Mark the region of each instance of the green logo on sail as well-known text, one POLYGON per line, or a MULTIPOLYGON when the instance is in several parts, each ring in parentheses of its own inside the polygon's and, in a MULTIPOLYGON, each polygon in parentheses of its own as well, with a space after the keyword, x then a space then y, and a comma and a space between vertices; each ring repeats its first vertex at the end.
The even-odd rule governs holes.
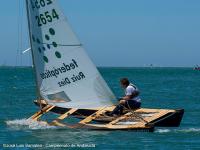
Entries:
MULTIPOLYGON (((45 40, 48 41, 44 43, 40 41, 41 40, 33 35, 32 36, 32 40, 35 44, 36 42, 38 46, 38 49, 37 49, 40 54, 42 54, 42 53, 44 54, 43 52, 47 50, 51 50, 51 47, 56 48, 58 47, 58 44, 54 41, 51 42, 51 44, 49 44, 52 36, 54 36, 56 33, 54 29, 53 28, 49 28, 49 30, 48 34, 45 35, 45 40)), ((60 59, 62 56, 60 52, 59 51, 55 51, 55 54, 56 58, 60 59)), ((43 58, 44 62, 46 63, 50 62, 49 61, 48 57, 44 55, 43 58)))

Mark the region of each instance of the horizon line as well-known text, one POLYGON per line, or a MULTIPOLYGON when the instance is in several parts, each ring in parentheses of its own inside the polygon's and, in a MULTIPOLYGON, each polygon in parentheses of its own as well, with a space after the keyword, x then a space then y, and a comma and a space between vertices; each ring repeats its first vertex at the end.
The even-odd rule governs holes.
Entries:
MULTIPOLYGON (((193 68, 196 66, 95 66, 98 68, 193 68)), ((9 67, 14 67, 12 68, 16 67, 20 67, 18 68, 24 67, 28 67, 26 68, 31 67, 33 66, 27 65, 20 65, 22 66, 18 65, 17 66, 11 65, 0 65, 0 68, 6 67, 4 68, 9 67)))

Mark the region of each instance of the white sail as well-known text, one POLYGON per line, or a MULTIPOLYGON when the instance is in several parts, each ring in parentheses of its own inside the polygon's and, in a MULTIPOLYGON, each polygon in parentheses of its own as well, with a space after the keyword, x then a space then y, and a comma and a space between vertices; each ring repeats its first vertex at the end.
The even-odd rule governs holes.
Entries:
POLYGON ((112 101, 115 97, 98 71, 85 52, 81 44, 75 35, 72 31, 64 15, 61 10, 58 6, 58 0, 27 0, 27 7, 32 53, 36 72, 37 84, 41 96, 49 102, 60 107, 71 108, 92 108, 112 105, 112 101), (53 100, 65 100, 63 101, 55 103, 53 100))

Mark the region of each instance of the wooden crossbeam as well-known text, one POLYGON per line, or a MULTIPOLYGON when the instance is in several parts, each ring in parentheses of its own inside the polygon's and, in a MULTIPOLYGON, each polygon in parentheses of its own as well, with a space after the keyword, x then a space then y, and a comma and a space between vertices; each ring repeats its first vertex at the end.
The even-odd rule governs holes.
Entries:
POLYGON ((79 109, 74 108, 72 109, 71 109, 57 118, 57 119, 62 120, 66 118, 70 115, 78 110, 79 109))
POLYGON ((41 108, 43 109, 37 112, 28 119, 37 120, 42 116, 42 115, 48 112, 54 108, 56 106, 49 105, 45 106, 44 108, 41 108))
POLYGON ((66 125, 56 120, 55 120, 50 123, 49 124, 49 125, 53 126, 66 127, 66 125))
POLYGON ((90 122, 94 119, 98 117, 105 111, 106 107, 105 107, 101 109, 89 116, 79 122, 81 124, 85 124, 90 122))
POLYGON ((119 117, 112 121, 107 124, 107 125, 111 125, 115 124, 121 120, 127 118, 125 117, 129 116, 133 114, 130 112, 127 113, 123 115, 124 116, 119 117))
POLYGON ((79 109, 74 108, 72 109, 71 109, 57 118, 50 123, 50 125, 62 126, 66 126, 58 121, 60 121, 66 118, 72 114, 73 113, 77 111, 79 109))
POLYGON ((43 112, 41 111, 44 110, 45 110, 49 108, 51 106, 49 105, 45 106, 43 109, 42 107, 42 110, 41 110, 40 110, 30 117, 29 119, 33 119, 41 113, 43 112))

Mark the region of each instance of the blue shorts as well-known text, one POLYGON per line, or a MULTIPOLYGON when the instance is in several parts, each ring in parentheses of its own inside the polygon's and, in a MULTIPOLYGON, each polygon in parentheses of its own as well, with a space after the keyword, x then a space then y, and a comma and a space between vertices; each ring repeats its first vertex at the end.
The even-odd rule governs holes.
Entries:
POLYGON ((125 107, 131 109, 129 108, 134 109, 142 107, 141 106, 141 102, 138 102, 134 100, 127 100, 125 104, 124 105, 125 107))
POLYGON ((123 113, 123 111, 124 107, 128 109, 135 109, 140 108, 141 104, 141 102, 139 102, 132 100, 128 100, 124 103, 126 104, 118 104, 115 109, 111 112, 112 116, 113 114, 117 114, 118 115, 123 113))

